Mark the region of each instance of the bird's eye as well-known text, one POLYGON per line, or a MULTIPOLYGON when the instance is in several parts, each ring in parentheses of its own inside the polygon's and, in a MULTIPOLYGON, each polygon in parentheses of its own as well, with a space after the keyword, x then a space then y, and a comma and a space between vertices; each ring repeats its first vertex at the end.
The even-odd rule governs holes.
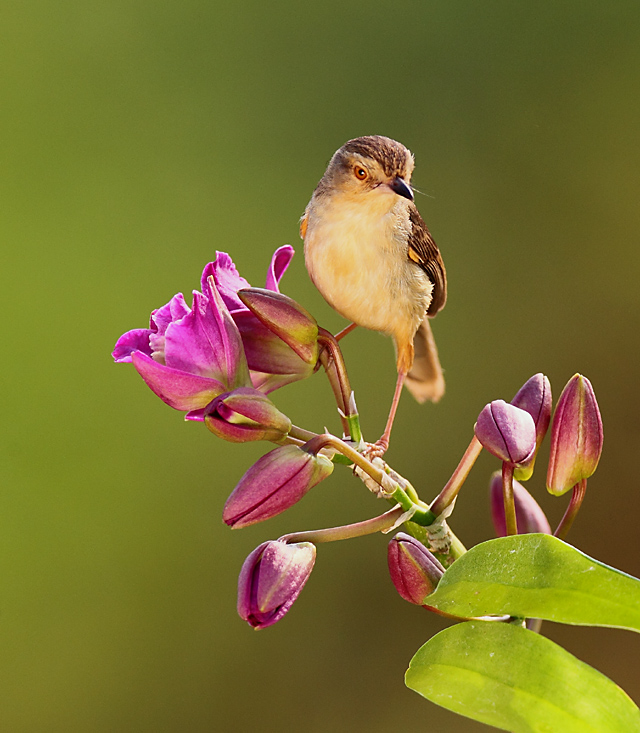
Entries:
POLYGON ((364 180, 368 177, 368 173, 367 172, 363 167, 357 166, 354 169, 354 175, 360 180, 364 180))

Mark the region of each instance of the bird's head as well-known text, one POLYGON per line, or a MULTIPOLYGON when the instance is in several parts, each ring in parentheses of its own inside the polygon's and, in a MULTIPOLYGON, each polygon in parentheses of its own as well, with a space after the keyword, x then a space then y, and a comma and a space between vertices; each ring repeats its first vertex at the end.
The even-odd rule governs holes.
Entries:
POLYGON ((370 201, 374 198, 381 201, 387 200, 391 207, 397 202, 397 196, 413 201, 413 192, 410 182, 414 166, 413 154, 399 142, 383 136, 364 136, 347 141, 333 156, 317 190, 317 194, 337 194, 355 198, 365 197, 370 201))

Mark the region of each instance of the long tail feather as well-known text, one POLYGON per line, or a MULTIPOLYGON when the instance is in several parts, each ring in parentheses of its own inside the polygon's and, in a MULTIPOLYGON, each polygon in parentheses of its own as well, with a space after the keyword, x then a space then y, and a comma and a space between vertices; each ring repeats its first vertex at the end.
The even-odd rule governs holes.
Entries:
POLYGON ((420 404, 426 401, 438 402, 444 394, 445 388, 445 383, 437 349, 428 317, 425 317, 414 338, 413 344, 415 352, 413 365, 406 378, 405 385, 420 404))

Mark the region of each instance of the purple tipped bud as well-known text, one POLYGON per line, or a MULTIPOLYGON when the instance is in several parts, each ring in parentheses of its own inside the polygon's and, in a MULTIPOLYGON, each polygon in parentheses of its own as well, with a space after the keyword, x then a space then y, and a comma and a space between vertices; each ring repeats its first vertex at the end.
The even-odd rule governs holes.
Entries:
POLYGON ((260 440, 278 441, 284 438, 291 428, 291 422, 263 393, 251 388, 240 388, 219 396, 207 407, 204 418, 205 423, 209 430, 219 437, 232 442, 244 442, 260 440))
POLYGON ((426 597, 434 591, 445 570, 440 563, 424 545, 410 535, 400 532, 388 544, 388 564, 391 577, 396 589, 402 598, 409 602, 419 605, 423 604, 426 597))
POLYGON ((562 495, 580 481, 591 476, 596 469, 601 455, 603 442, 603 428, 599 409, 591 383, 586 377, 576 374, 569 380, 558 401, 552 423, 551 448, 547 476, 547 487, 549 492, 556 495, 562 495))
MULTIPOLYGON (((540 533, 551 534, 551 527, 542 509, 524 486, 517 481, 513 481, 513 490, 518 530, 518 534, 533 533, 540 533)), ((490 483, 490 502, 492 518, 497 537, 502 537, 507 535, 503 495, 502 476, 499 470, 492 475, 490 483)))
POLYGON ((256 629, 266 628, 276 623, 287 613, 304 586, 314 566, 316 551, 315 546, 308 542, 290 544, 280 541, 268 541, 256 548, 245 560, 239 577, 237 610, 240 616, 256 629))
POLYGON ((287 296, 265 289, 251 288, 238 291, 238 296, 260 321, 288 345, 305 363, 313 365, 317 362, 319 350, 318 343, 318 329, 317 322, 303 307, 287 296))
POLYGON ((223 511, 223 521, 233 528, 241 528, 268 519, 281 513, 296 503, 314 486, 332 473, 333 463, 323 455, 314 455, 294 445, 287 445, 279 447, 263 456, 247 471, 228 498, 223 511))
POLYGON ((536 430, 534 421, 530 414, 524 410, 509 404, 501 400, 495 400, 484 407, 479 416, 474 429, 475 435, 482 445, 491 453, 503 461, 515 465, 526 463, 534 453, 536 445, 536 430))
POLYGON ((519 480, 524 481, 529 479, 533 473, 536 455, 549 427, 552 409, 552 396, 550 383, 547 377, 540 372, 529 379, 521 388, 510 403, 524 410, 530 414, 534 420, 536 431, 536 447, 532 457, 526 466, 515 468, 514 477, 519 480))

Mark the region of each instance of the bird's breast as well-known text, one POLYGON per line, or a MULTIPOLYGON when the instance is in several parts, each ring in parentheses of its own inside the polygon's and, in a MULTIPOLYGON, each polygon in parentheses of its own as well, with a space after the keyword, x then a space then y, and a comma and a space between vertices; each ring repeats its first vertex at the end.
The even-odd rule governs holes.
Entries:
POLYGON ((407 207, 400 202, 383 212, 360 202, 339 203, 330 199, 324 202, 311 202, 307 212, 307 227, 305 235, 305 262, 312 280, 327 302, 344 317, 364 327, 386 333, 400 339, 411 338, 424 317, 431 298, 432 285, 423 271, 407 258, 410 224, 407 207))

